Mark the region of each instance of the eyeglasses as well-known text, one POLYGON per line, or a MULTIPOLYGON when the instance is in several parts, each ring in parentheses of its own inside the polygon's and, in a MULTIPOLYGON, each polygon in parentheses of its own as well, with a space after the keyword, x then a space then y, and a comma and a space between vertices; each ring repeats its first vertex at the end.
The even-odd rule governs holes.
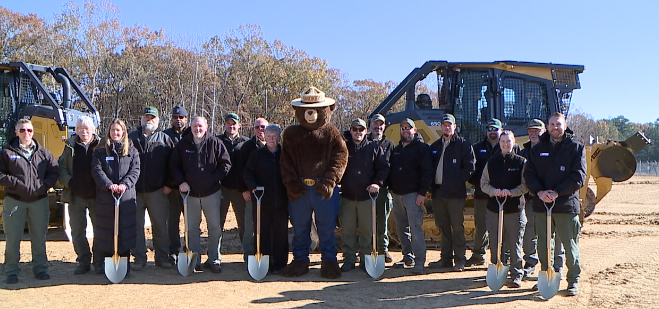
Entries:
POLYGON ((173 119, 184 119, 187 117, 185 116, 180 115, 176 116, 172 116, 173 119))
POLYGON ((411 127, 401 127, 401 130, 406 130, 404 131, 410 130, 413 128, 411 127))
POLYGON ((366 129, 362 127, 353 127, 352 126, 351 131, 356 132, 362 132, 366 129))
POLYGON ((258 125, 253 127, 256 129, 264 129, 267 127, 264 125, 258 125))
POLYGON ((28 129, 22 128, 18 130, 20 134, 21 133, 25 133, 27 131, 29 133, 33 133, 33 129, 28 129))
POLYGON ((498 131, 499 129, 500 128, 492 127, 488 127, 485 129, 489 132, 498 131))

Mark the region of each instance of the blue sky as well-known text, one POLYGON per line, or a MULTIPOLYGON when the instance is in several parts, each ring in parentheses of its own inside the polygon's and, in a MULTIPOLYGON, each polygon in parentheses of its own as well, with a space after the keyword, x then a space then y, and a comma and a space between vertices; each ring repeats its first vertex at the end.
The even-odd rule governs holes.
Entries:
MULTIPOLYGON (((450 62, 487 62, 499 60, 510 60, 585 65, 585 72, 580 75, 582 89, 575 91, 572 101, 572 111, 578 109, 600 119, 622 115, 634 122, 643 123, 656 121, 659 117, 659 62, 656 58, 659 47, 659 1, 563 1, 351 1, 337 0, 324 2, 310 1, 159 1, 113 0, 114 5, 120 10, 120 20, 127 26, 138 24, 154 30, 161 29, 173 36, 201 42, 215 35, 223 36, 230 30, 249 23, 260 26, 267 41, 280 40, 285 44, 327 61, 331 67, 346 73, 351 80, 368 79, 399 82, 414 68, 429 60, 446 60, 450 62)), ((34 13, 47 20, 62 12, 66 1, 56 0, 32 0, 28 1, 6 1, 0 5, 15 12, 34 13)), ((76 1, 81 7, 84 1, 76 1)))

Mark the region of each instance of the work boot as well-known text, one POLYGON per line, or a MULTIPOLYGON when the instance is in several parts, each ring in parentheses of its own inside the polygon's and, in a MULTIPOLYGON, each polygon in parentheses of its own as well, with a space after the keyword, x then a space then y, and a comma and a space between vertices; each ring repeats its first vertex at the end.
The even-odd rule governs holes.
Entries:
POLYGON ((393 267, 396 268, 407 268, 414 267, 415 265, 415 261, 406 257, 401 260, 401 261, 394 263, 393 267))
POLYGON ((421 263, 417 263, 419 264, 414 264, 416 265, 412 268, 411 273, 415 275, 421 275, 425 273, 425 269, 423 264, 421 263))
POLYGON ((577 296, 579 292, 578 291, 578 283, 569 283, 568 285, 567 292, 567 296, 577 296))
POLYGON ((161 262, 156 262, 155 265, 163 269, 172 269, 173 265, 172 264, 169 260, 161 262))
POLYGON ((321 277, 329 279, 336 279, 341 277, 341 270, 339 269, 338 262, 334 261, 322 261, 321 264, 321 277))
POLYGON ((39 280, 49 280, 50 278, 50 276, 44 271, 42 272, 41 272, 37 274, 36 274, 35 278, 37 278, 39 280))
POLYGON ((448 268, 453 267, 453 261, 448 259, 441 259, 439 260, 434 262, 430 262, 428 265, 429 268, 439 269, 442 268, 448 268))
POLYGON ((136 260, 134 261, 133 262, 131 268, 134 271, 140 271, 146 267, 146 262, 141 261, 137 260, 136 260))
POLYGON ((521 288, 522 284, 522 280, 521 277, 519 278, 515 278, 511 283, 509 286, 511 288, 521 288))
POLYGON ((484 265, 485 263, 485 261, 483 257, 478 255, 471 255, 473 256, 464 263, 464 267, 468 267, 484 265))
POLYGON ((74 275, 79 275, 87 273, 91 268, 89 264, 83 263, 79 263, 75 270, 74 271, 74 275))
POLYGON ((457 272, 461 272, 465 270, 465 262, 456 262, 454 268, 453 266, 453 270, 457 272))
MULTIPOLYGON (((291 263, 281 270, 281 273, 286 277, 298 277, 307 273, 308 273, 309 269, 309 261, 295 261, 295 260, 291 262, 291 263)), ((339 272, 340 274, 340 269, 339 272)))
POLYGON ((94 266, 95 270, 95 274, 105 274, 104 263, 99 263, 101 264, 97 264, 94 266))
MULTIPOLYGON (((341 271, 343 272, 347 272, 355 268, 355 262, 349 261, 344 261, 343 265, 341 267, 341 271)), ((364 263, 359 263, 362 264, 364 263)))
POLYGON ((389 253, 388 251, 384 251, 385 261, 385 263, 391 263, 393 262, 393 258, 392 257, 389 253))
POLYGON ((222 271, 221 264, 219 262, 215 261, 210 264, 211 272, 214 273, 221 273, 222 271))
POLYGON ((535 265, 531 266, 527 264, 524 268, 524 276, 526 276, 533 275, 535 272, 535 265))
POLYGON ((12 275, 8 275, 6 281, 7 284, 14 284, 18 283, 18 279, 17 275, 13 274, 12 275))

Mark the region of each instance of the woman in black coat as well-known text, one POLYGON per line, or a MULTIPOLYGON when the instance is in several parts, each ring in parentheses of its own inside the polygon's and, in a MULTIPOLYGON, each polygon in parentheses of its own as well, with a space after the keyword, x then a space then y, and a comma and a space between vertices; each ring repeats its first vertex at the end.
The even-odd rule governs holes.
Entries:
MULTIPOLYGON (((282 181, 280 163, 281 146, 279 144, 282 129, 277 125, 271 124, 266 127, 265 132, 266 146, 253 151, 246 164, 243 174, 246 185, 252 193, 252 202, 257 203, 254 193, 257 186, 263 186, 264 190, 261 202, 261 215, 260 234, 261 254, 270 255, 270 273, 277 274, 287 265, 288 255, 288 214, 287 207, 288 201, 286 189, 282 181)), ((256 221, 257 208, 254 204, 253 211, 253 217, 256 233, 256 221)))
POLYGON ((112 194, 123 194, 120 200, 119 218, 118 255, 128 257, 131 249, 135 247, 136 241, 136 195, 134 186, 140 175, 140 161, 138 152, 132 145, 128 138, 125 123, 119 119, 115 119, 110 126, 107 135, 95 150, 92 159, 92 176, 96 183, 96 196, 97 220, 94 227, 95 243, 98 242, 98 248, 106 257, 114 255, 114 207, 115 201, 112 194))

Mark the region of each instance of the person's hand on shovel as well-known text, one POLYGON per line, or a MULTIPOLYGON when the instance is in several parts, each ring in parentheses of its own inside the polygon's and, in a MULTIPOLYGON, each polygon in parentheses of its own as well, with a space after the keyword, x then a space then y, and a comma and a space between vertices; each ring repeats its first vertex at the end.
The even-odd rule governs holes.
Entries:
POLYGON ((123 184, 111 184, 108 189, 114 193, 118 193, 122 194, 126 191, 127 187, 123 184))
POLYGON ((558 197, 558 193, 552 190, 543 190, 545 191, 540 191, 538 192, 538 196, 542 201, 546 203, 550 203, 552 202, 558 197))
POLYGON ((366 190, 370 193, 375 193, 379 192, 380 187, 378 186, 380 185, 375 184, 371 184, 366 190))
MULTIPOLYGON (((251 201, 251 197, 250 191, 244 191, 243 193, 242 191, 242 196, 245 201, 251 201)), ((256 189, 255 189, 251 191, 253 193, 255 193, 256 189)))
POLYGON ((182 192, 188 192, 190 189, 189 184, 188 186, 187 182, 183 182, 183 183, 179 185, 179 191, 182 192))

